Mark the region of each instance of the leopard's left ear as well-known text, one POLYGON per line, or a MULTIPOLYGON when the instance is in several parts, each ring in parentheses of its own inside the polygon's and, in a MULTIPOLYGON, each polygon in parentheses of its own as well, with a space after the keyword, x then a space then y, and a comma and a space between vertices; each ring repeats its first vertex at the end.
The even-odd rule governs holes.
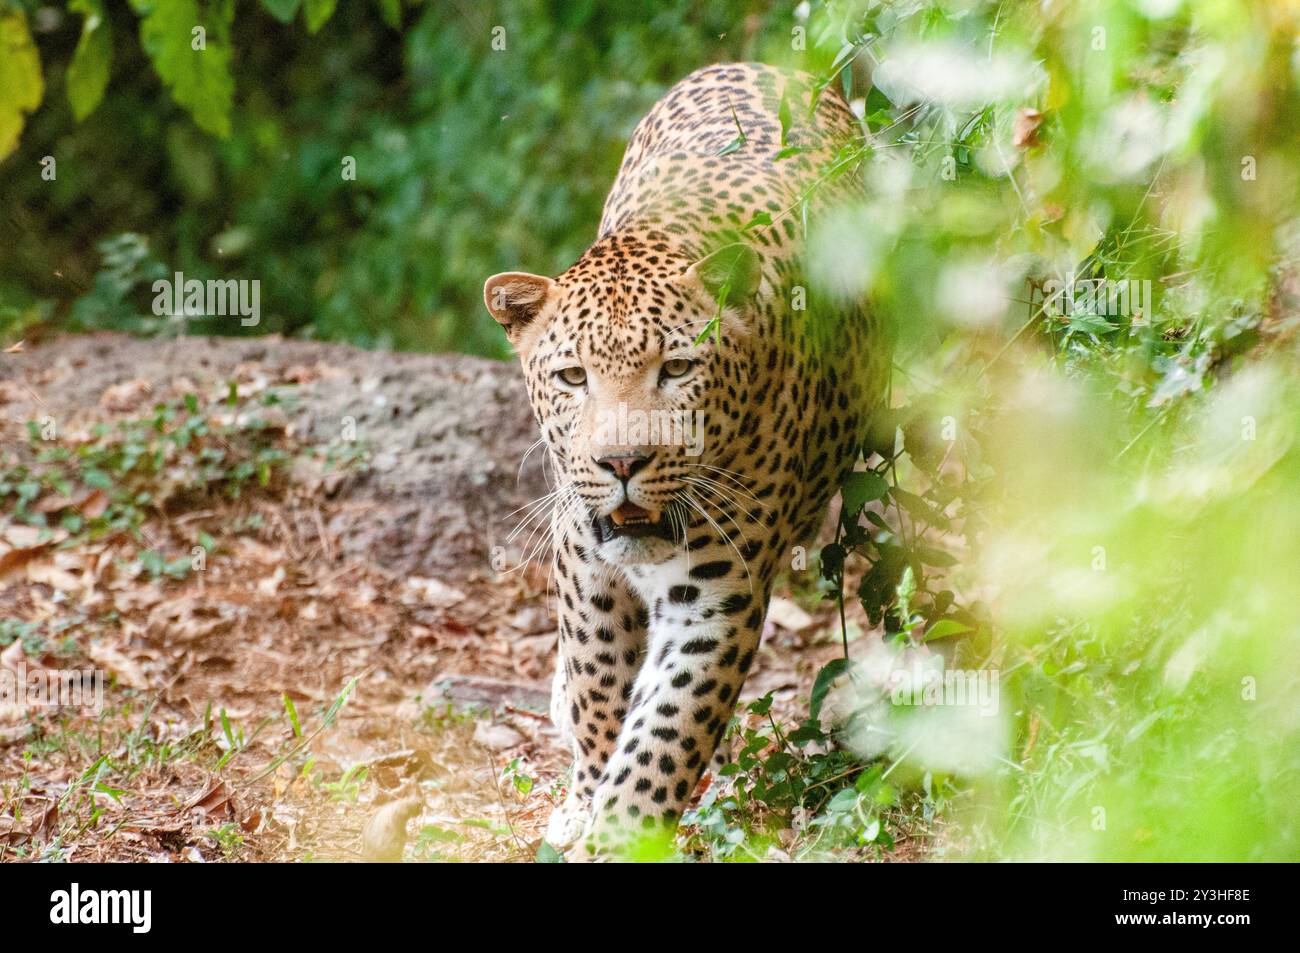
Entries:
POLYGON ((761 264, 758 254, 746 244, 738 242, 724 246, 691 265, 682 276, 682 280, 699 282, 715 300, 720 300, 724 289, 727 291, 726 298, 728 304, 735 305, 753 295, 758 289, 761 276, 761 264))
POLYGON ((485 305, 495 320, 505 328, 508 337, 512 339, 541 312, 556 284, 552 279, 543 276, 518 272, 507 272, 494 275, 485 282, 484 289, 485 305))

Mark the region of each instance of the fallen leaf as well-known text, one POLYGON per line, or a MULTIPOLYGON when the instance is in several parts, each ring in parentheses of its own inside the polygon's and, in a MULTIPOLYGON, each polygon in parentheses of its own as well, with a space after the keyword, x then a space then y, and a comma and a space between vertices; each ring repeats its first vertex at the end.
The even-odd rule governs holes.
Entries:
POLYGON ((0 816, 0 844, 11 846, 17 846, 25 843, 31 837, 30 832, 25 826, 21 825, 11 816, 0 816))
POLYGON ((44 514, 52 514, 74 506, 76 502, 74 498, 60 494, 51 494, 43 497, 31 508, 35 511, 44 514))
POLYGON ((0 666, 2 666, 16 671, 19 665, 25 662, 25 653, 23 644, 21 640, 17 639, 0 653, 0 666))
POLYGON ((41 811, 38 819, 32 831, 32 836, 42 841, 49 841, 56 835, 59 813, 57 799, 50 799, 45 808, 41 811))
POLYGON ((813 617, 791 600, 780 597, 775 597, 771 599, 767 616, 775 624, 791 632, 797 633, 811 626, 814 621, 813 617))
POLYGON ((75 554, 68 552, 60 552, 51 557, 32 560, 26 563, 26 576, 29 581, 46 585, 58 591, 72 595, 79 595, 86 591, 90 581, 70 571, 74 568, 80 571, 82 567, 75 554))
POLYGON ((1043 120, 1043 115, 1037 110, 1030 108, 1022 108, 1017 114, 1014 125, 1013 134, 1013 145, 1018 148, 1031 148, 1039 145, 1038 132, 1043 120))
POLYGON ((276 595, 285 577, 285 570, 283 564, 276 567, 271 575, 263 578, 257 583, 257 587, 260 593, 268 597, 276 595))
POLYGON ((124 412, 136 409, 152 392, 152 385, 144 379, 136 379, 111 386, 104 391, 99 402, 100 406, 111 411, 124 412))
POLYGON ((214 777, 202 791, 185 804, 185 808, 200 810, 210 815, 227 812, 231 806, 231 791, 223 779, 214 777))
POLYGON ((146 689, 150 687, 149 680, 140 665, 116 648, 102 643, 93 643, 85 649, 87 656, 99 666, 116 677, 118 682, 134 689, 146 689))
POLYGON ((419 596, 426 604, 441 608, 448 608, 462 601, 466 598, 462 591, 433 578, 413 576, 408 578, 406 582, 407 587, 419 596))
POLYGON ((95 489, 84 498, 77 506, 78 511, 87 519, 96 519, 104 513, 108 505, 108 496, 102 489, 95 489))
POLYGON ((16 573, 38 556, 47 548, 44 544, 39 546, 10 548, 0 553, 0 580, 4 580, 8 576, 16 573))

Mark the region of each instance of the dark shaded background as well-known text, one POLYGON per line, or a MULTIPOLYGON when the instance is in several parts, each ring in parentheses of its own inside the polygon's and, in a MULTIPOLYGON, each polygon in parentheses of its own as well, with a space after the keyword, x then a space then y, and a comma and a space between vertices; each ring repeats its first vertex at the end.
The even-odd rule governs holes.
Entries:
MULTIPOLYGON (((54 5, 32 5, 28 13, 46 79, 44 102, 26 123, 18 150, 0 165, 0 203, 6 235, 0 260, 0 323, 9 329, 51 320, 61 326, 156 331, 148 282, 179 269, 188 277, 260 279, 263 331, 313 335, 371 346, 500 354, 503 343, 479 301, 483 278, 508 267, 554 273, 566 267, 593 238, 600 207, 634 123, 669 84, 702 64, 724 59, 789 56, 792 4, 678 0, 598 4, 593 2, 417 3, 404 8, 400 30, 387 24, 380 3, 344 2, 314 37, 302 22, 280 23, 265 4, 238 4, 230 36, 235 96, 227 140, 208 135, 168 93, 141 47, 138 14, 122 2, 107 4, 114 62, 105 101, 83 123, 74 122, 63 77, 81 31, 82 17, 54 5), (40 160, 50 154, 58 160, 56 181, 42 180, 40 160), (356 181, 340 175, 345 155, 356 158, 356 181), (506 50, 492 50, 493 27, 505 27, 506 50)), ((191 322, 188 330, 242 333, 235 318, 191 322)))

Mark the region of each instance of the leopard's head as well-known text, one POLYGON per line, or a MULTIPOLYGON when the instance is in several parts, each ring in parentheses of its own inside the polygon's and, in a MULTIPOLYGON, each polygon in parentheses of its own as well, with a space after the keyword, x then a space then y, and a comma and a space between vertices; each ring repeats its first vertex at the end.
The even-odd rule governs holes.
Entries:
POLYGON ((664 234, 652 233, 639 239, 617 234, 596 242, 575 265, 555 279, 513 271, 496 275, 485 282, 485 305, 504 329, 522 363, 534 414, 556 465, 564 517, 588 522, 593 528, 600 558, 612 562, 657 564, 680 549, 688 524, 705 516, 718 523, 742 500, 734 475, 728 469, 736 451, 760 356, 756 354, 751 310, 761 273, 757 253, 743 245, 729 245, 699 260, 675 250, 664 234))

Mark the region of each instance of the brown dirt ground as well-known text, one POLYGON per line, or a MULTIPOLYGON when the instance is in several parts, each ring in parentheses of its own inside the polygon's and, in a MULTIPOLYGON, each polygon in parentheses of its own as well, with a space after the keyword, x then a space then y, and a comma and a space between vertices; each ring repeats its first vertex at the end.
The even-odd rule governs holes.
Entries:
MULTIPOLYGON (((152 514, 139 541, 123 535, 68 547, 34 546, 8 514, 0 513, 0 619, 40 622, 63 639, 24 653, 22 639, 5 648, 0 663, 58 670, 94 665, 110 675, 103 712, 0 709, 0 859, 175 861, 356 859, 382 857, 384 837, 362 831, 384 805, 409 799, 405 860, 532 860, 567 764, 546 714, 555 638, 543 568, 494 572, 493 547, 506 545, 507 565, 515 565, 521 550, 505 544, 511 511, 539 493, 540 474, 515 475, 534 431, 512 366, 458 356, 379 355, 305 341, 190 339, 164 343, 98 335, 63 338, 0 356, 0 457, 18 455, 25 422, 51 415, 70 440, 93 422, 138 417, 159 400, 189 392, 216 394, 235 379, 243 392, 267 388, 294 394, 282 433, 297 446, 328 441, 344 416, 356 420, 369 464, 340 478, 296 467, 284 485, 234 501, 217 497, 152 514), (139 572, 137 558, 144 544, 171 555, 188 553, 201 530, 218 541, 203 570, 158 582, 139 572), (353 679, 356 686, 331 723, 325 714, 353 679), (284 698, 295 706, 303 739, 295 734, 284 698)), ((817 668, 839 650, 824 611, 812 625, 772 623, 746 695, 776 691, 778 711, 794 709, 817 668)))

